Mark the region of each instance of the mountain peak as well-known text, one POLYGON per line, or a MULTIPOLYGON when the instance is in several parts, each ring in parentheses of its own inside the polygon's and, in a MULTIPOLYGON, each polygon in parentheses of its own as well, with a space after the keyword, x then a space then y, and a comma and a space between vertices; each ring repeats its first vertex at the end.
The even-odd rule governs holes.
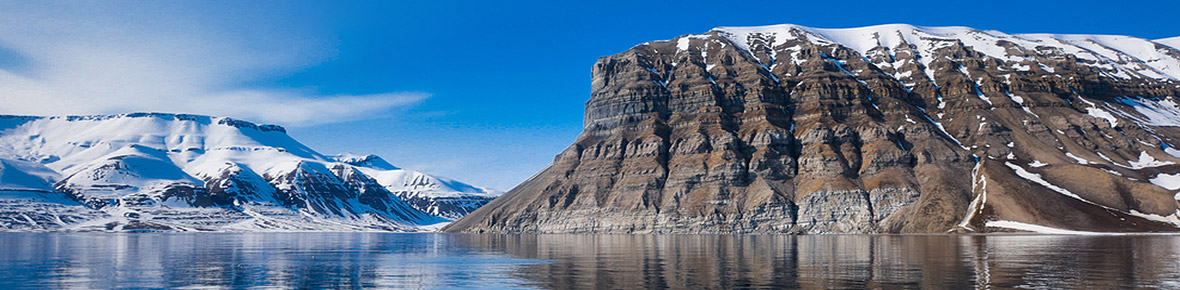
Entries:
POLYGON ((383 170, 398 170, 400 168, 393 165, 377 155, 374 154, 362 155, 347 153, 340 154, 331 156, 327 156, 328 160, 347 164, 359 167, 366 167, 383 170))

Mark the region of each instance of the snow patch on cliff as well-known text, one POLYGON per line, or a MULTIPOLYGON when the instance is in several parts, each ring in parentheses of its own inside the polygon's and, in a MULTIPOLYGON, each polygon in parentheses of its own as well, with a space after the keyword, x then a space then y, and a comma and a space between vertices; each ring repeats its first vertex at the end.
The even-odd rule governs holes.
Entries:
POLYGON ((1062 229, 1039 225, 1014 221, 998 220, 986 222, 986 226, 990 227, 1017 230, 1035 233, 1048 234, 1071 235, 1118 235, 1118 233, 1090 232, 1088 231, 1078 231, 1062 229))

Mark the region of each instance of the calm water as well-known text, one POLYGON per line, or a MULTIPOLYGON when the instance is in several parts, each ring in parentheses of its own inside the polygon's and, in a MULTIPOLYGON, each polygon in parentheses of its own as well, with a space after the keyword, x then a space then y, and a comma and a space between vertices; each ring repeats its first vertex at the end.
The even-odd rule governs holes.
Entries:
POLYGON ((0 234, 0 289, 27 288, 387 288, 727 288, 1047 288, 1180 288, 1180 236, 1042 236, 1020 235, 988 236, 767 236, 691 235, 658 236, 636 235, 486 235, 333 233, 329 234, 0 234))

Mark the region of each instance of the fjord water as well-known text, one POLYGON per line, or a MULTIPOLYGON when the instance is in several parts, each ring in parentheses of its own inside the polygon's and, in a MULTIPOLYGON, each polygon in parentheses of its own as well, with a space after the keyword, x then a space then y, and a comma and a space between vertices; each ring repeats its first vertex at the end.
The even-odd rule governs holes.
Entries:
POLYGON ((368 288, 692 288, 1015 288, 1180 288, 1180 236, 1149 236, 935 235, 913 236, 887 235, 832 235, 810 236, 764 235, 498 235, 343 233, 166 234, 0 233, 0 288, 168 288, 213 286, 217 288, 368 288))

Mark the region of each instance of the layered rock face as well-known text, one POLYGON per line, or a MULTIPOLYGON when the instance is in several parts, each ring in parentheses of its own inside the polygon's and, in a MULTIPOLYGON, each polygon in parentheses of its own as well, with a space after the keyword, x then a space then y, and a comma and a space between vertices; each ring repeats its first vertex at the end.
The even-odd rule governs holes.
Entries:
POLYGON ((1016 231, 1178 231, 1176 191, 1180 186, 1180 115, 1175 98, 1180 95, 1180 50, 1166 44, 1125 36, 1017 35, 959 27, 938 28, 891 25, 851 29, 817 29, 792 25, 720 28, 705 33, 645 43, 617 55, 600 58, 594 67, 591 98, 586 104, 584 131, 548 168, 496 200, 444 229, 453 232, 743 233, 926 233, 1016 231))

